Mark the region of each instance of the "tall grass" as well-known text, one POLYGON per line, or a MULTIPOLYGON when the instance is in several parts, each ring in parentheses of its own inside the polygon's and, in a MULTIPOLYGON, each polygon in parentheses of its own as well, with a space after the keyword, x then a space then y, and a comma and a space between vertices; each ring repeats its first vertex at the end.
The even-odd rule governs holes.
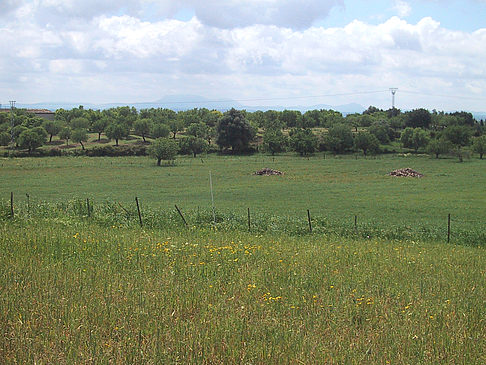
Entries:
POLYGON ((486 337, 484 332, 486 317, 486 264, 484 248, 406 241, 343 238, 332 235, 291 235, 276 232, 260 233, 202 228, 194 229, 176 228, 140 228, 135 225, 102 225, 95 221, 50 215, 43 220, 16 219, 0 221, 0 332, 0 358, 7 363, 239 363, 457 363, 478 364, 486 362, 486 337))
MULTIPOLYGON (((66 221, 83 222, 87 220, 102 227, 108 226, 134 227, 139 225, 139 217, 135 203, 129 204, 110 201, 97 202, 76 199, 68 201, 52 203, 42 202, 23 202, 15 207, 15 219, 31 222, 47 219, 61 222, 66 221)), ((330 235, 348 238, 380 239, 406 241, 412 240, 426 242, 430 241, 447 242, 448 236, 448 224, 446 216, 441 227, 425 221, 420 224, 395 223, 372 221, 362 222, 358 219, 355 226, 354 216, 347 219, 311 215, 312 235, 330 235)), ((250 212, 250 225, 248 225, 248 216, 245 211, 240 214, 230 211, 216 210, 214 217, 211 209, 199 208, 195 210, 182 210, 183 217, 189 224, 189 229, 213 229, 229 232, 237 231, 242 232, 285 234, 293 236, 304 236, 310 234, 308 217, 305 212, 300 216, 280 216, 258 212, 250 212)), ((141 210, 143 226, 148 229, 178 230, 184 228, 184 222, 175 208, 168 210, 160 210, 142 205, 141 210)), ((456 244, 482 246, 486 245, 486 226, 453 218, 450 241, 456 244)), ((0 220, 10 220, 10 201, 0 200, 0 220)))

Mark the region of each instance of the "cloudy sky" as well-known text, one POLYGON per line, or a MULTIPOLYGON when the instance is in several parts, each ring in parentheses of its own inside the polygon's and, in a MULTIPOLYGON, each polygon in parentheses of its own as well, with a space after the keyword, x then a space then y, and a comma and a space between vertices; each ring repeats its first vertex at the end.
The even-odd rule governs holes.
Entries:
POLYGON ((50 102, 121 103, 154 101, 169 95, 200 95, 213 100, 235 99, 246 105, 300 105, 357 103, 387 108, 391 105, 390 87, 398 87, 396 106, 403 109, 425 107, 430 109, 486 111, 486 0, 147 0, 0 0, 0 103, 6 105, 12 99, 20 103, 50 102))

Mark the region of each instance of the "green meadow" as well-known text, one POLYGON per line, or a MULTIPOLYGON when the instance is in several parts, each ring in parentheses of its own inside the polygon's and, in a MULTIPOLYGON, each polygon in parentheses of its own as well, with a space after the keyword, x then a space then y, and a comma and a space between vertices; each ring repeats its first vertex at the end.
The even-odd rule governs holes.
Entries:
POLYGON ((485 206, 484 185, 486 178, 484 161, 473 159, 460 164, 453 159, 433 159, 424 156, 334 157, 318 155, 306 159, 290 155, 212 156, 178 158, 175 166, 158 167, 148 158, 76 158, 0 159, 0 332, 0 358, 6 363, 68 364, 103 363, 128 364, 197 363, 206 364, 343 364, 486 363, 486 307, 485 206), (426 175, 421 179, 389 177, 387 172, 408 166, 426 175), (256 176, 252 174, 265 166, 285 172, 283 176, 256 176), (143 224, 140 228, 134 197, 140 198, 143 224), (451 243, 447 243, 447 214, 452 214, 451 243), (212 175, 215 209, 213 217, 208 173, 212 175), (14 192, 14 218, 10 217, 10 192, 14 192), (185 225, 173 205, 177 204, 189 225, 185 225), (307 208, 311 213, 312 233, 308 227, 307 208), (251 212, 251 226, 246 225, 248 208, 251 212))
POLYGON ((248 207, 255 212, 272 214, 278 216, 305 216, 308 208, 313 215, 322 215, 329 219, 348 220, 352 222, 357 214, 359 222, 370 222, 385 226, 390 224, 419 225, 425 224, 441 226, 447 223, 447 215, 451 214, 456 225, 469 224, 484 227, 486 216, 486 196, 483 191, 486 180, 486 166, 483 160, 473 159, 461 164, 452 159, 432 159, 426 156, 383 156, 368 158, 350 156, 341 158, 318 155, 307 159, 289 155, 276 156, 260 155, 239 157, 210 155, 202 158, 179 157, 175 166, 156 167, 154 161, 146 157, 112 158, 89 158, 85 157, 0 159, 1 178, 0 195, 5 201, 9 199, 11 190, 22 203, 28 193, 33 201, 55 202, 89 198, 96 202, 115 201, 133 205, 135 196, 139 197, 143 206, 163 210, 172 209, 175 203, 185 211, 211 207, 209 180, 210 171, 212 175, 215 205, 218 210, 245 215, 248 207), (391 170, 410 167, 424 174, 421 179, 387 177, 391 170), (264 167, 269 167, 284 172, 284 176, 256 176, 252 173, 264 167))

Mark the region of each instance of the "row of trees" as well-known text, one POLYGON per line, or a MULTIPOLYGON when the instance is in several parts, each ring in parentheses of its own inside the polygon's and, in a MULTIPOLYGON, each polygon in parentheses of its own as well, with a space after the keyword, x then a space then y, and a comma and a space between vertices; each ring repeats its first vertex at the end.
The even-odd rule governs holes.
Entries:
MULTIPOLYGON (((130 134, 137 134, 147 143, 147 137, 177 139, 180 152, 196 155, 203 152, 215 143, 221 149, 230 149, 234 154, 248 150, 252 146, 261 147, 262 140, 264 149, 273 154, 291 150, 305 156, 318 150, 331 151, 336 154, 359 150, 366 154, 379 151, 381 145, 387 145, 398 139, 404 147, 418 151, 425 148, 437 156, 452 151, 461 152, 463 147, 470 144, 472 136, 481 137, 485 122, 476 122, 471 114, 465 112, 447 113, 417 109, 403 114, 398 108, 385 111, 372 107, 360 114, 351 114, 344 117, 341 113, 330 110, 312 110, 305 113, 288 110, 283 111, 249 112, 232 109, 225 113, 204 108, 178 112, 167 109, 146 109, 138 111, 134 108, 122 107, 103 110, 86 110, 82 106, 69 110, 57 109, 54 121, 47 121, 17 108, 13 114, 0 113, 0 145, 6 145, 12 142, 18 147, 27 149, 31 152, 57 135, 68 144, 70 140, 81 145, 83 150, 88 139, 88 132, 97 133, 99 141, 104 135, 118 146, 119 140, 128 138, 130 134), (176 138, 184 131, 184 138, 176 138)), ((475 138, 473 148, 482 156, 482 138, 475 138)))

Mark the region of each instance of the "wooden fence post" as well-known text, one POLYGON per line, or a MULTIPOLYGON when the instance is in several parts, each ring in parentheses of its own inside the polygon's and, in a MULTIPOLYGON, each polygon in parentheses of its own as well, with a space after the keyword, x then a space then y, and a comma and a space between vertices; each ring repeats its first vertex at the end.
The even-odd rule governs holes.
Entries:
POLYGON ((448 227, 447 242, 450 243, 451 229, 451 214, 448 214, 448 227))
POLYGON ((312 232, 312 225, 311 220, 310 211, 311 210, 307 209, 307 214, 308 218, 309 230, 311 234, 312 232))
POLYGON ((14 193, 12 192, 11 191, 10 207, 11 213, 10 211, 11 215, 11 218, 14 218, 14 193))
POLYGON ((185 219, 181 211, 176 204, 175 207, 182 219, 185 225, 188 226, 188 224, 185 219))
POLYGON ((28 215, 30 215, 30 196, 27 192, 26 194, 27 200, 27 205, 28 215))
POLYGON ((86 199, 87 207, 87 214, 89 218, 91 214, 90 208, 90 205, 89 198, 86 199))
POLYGON ((250 213, 250 209, 248 206, 248 230, 250 233, 251 229, 251 218, 250 213))
POLYGON ((138 197, 135 197, 139 219, 140 226, 143 227, 143 225, 141 213, 139 203, 138 197))

